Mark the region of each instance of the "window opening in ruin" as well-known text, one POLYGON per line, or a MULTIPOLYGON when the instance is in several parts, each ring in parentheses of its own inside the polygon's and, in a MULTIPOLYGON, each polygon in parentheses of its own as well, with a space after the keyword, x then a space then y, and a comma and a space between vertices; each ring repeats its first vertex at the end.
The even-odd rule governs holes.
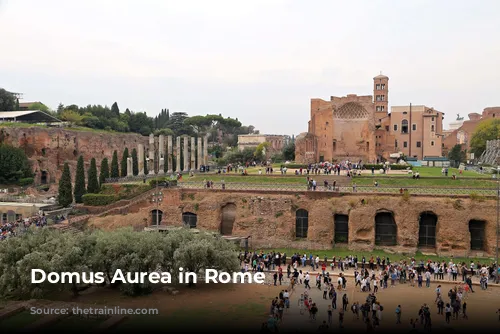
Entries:
POLYGON ((378 212, 375 217, 375 245, 392 246, 397 245, 397 227, 392 213, 388 212, 378 212))
POLYGON ((405 118, 403 121, 402 119, 402 123, 401 132, 405 134, 408 133, 408 122, 405 118))
POLYGON ((296 238, 307 238, 308 226, 308 211, 303 209, 298 209, 296 212, 296 238))
POLYGON ((41 171, 41 180, 40 178, 41 184, 47 184, 47 179, 48 179, 47 175, 48 176, 46 171, 41 171))
POLYGON ((232 203, 223 206, 222 208, 222 213, 221 230, 220 230, 222 235, 232 235, 234 223, 236 216, 236 205, 232 203))
POLYGON ((334 242, 337 243, 347 243, 348 241, 348 215, 342 214, 335 214, 334 217, 334 242))
POLYGON ((366 142, 366 151, 369 151, 370 147, 369 142, 366 142))
POLYGON ((333 152, 337 151, 336 150, 336 141, 333 141, 333 152))
POLYGON ((469 221, 470 242, 470 249, 473 250, 479 250, 484 251, 485 249, 485 245, 484 241, 485 237, 485 228, 486 222, 482 220, 473 220, 469 221))
POLYGON ((197 226, 197 215, 193 213, 189 212, 186 212, 182 214, 182 218, 183 224, 189 227, 190 228, 196 228, 197 226))
POLYGON ((43 157, 44 156, 46 155, 46 149, 44 148, 42 148, 41 152, 43 157))
POLYGON ((419 220, 419 238, 418 247, 436 248, 436 233, 437 219, 438 221, 437 215, 431 212, 425 212, 421 214, 419 220))
POLYGON ((160 210, 155 210, 157 209, 151 211, 151 213, 152 225, 156 225, 158 223, 159 226, 161 224, 163 212, 160 210))

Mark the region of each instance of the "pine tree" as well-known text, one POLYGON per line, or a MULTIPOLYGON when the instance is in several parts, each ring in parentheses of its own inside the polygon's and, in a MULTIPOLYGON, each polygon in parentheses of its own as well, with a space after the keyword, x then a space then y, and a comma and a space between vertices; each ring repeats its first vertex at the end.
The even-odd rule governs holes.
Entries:
POLYGON ((145 151, 144 153, 144 159, 143 157, 144 165, 144 171, 145 175, 148 175, 149 171, 148 170, 148 164, 146 158, 147 158, 146 153, 145 151))
POLYGON ((101 186, 106 182, 104 181, 110 177, 110 176, 108 160, 107 158, 104 158, 101 163, 99 179, 99 185, 101 186))
POLYGON ((72 187, 71 180, 71 175, 68 163, 66 162, 64 165, 63 169, 63 173, 61 178, 59 182, 59 185, 58 202, 61 206, 66 207, 73 203, 72 187))
POLYGON ((112 114, 117 117, 121 116, 120 115, 119 106, 118 108, 117 102, 114 102, 112 105, 111 110, 112 114))
POLYGON ((128 148, 125 148, 123 152, 122 158, 121 161, 121 177, 126 177, 127 175, 127 160, 129 156, 129 153, 128 148))
POLYGON ((99 185, 98 181, 97 172, 96 162, 95 158, 92 158, 89 170, 88 171, 88 181, 87 192, 90 193, 98 193, 100 189, 99 190, 99 185))
POLYGON ((83 155, 78 158, 76 173, 75 177, 74 198, 76 203, 82 203, 82 196, 86 194, 85 179, 85 175, 84 162, 83 155))
POLYGON ((137 176, 139 171, 138 164, 138 159, 137 150, 134 148, 131 155, 132 156, 133 168, 133 175, 136 176, 137 176))
POLYGON ((116 149, 113 153, 113 155, 111 165, 111 178, 117 178, 120 176, 119 173, 118 157, 116 149))

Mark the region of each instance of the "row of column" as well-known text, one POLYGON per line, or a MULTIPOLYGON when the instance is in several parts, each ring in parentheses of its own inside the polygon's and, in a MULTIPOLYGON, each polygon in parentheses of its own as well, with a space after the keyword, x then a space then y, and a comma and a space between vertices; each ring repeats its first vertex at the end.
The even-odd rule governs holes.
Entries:
MULTIPOLYGON (((144 161, 145 149, 143 144, 138 144, 138 160, 139 176, 145 176, 145 163, 148 163, 148 175, 155 175, 155 167, 158 167, 158 174, 163 176, 166 162, 168 169, 167 174, 171 174, 175 172, 181 172, 181 141, 183 145, 183 150, 184 168, 182 172, 186 172, 200 170, 201 166, 206 166, 208 163, 208 136, 198 137, 196 146, 196 138, 187 136, 177 136, 175 143, 176 147, 174 151, 172 136, 167 136, 167 143, 165 143, 165 135, 160 135, 158 139, 158 146, 155 145, 155 138, 152 133, 149 137, 149 147, 147 161, 144 161), (173 166, 173 156, 176 156, 176 167, 173 166), (155 163, 156 155, 160 161, 155 163), (168 158, 165 163, 165 156, 168 158)), ((133 176, 133 163, 132 158, 127 158, 127 176, 133 176)))

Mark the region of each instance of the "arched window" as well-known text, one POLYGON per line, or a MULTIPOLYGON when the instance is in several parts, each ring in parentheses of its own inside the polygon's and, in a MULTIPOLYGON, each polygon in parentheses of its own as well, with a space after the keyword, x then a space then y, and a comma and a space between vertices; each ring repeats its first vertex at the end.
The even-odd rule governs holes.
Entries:
POLYGON ((197 215, 193 213, 189 212, 186 212, 182 214, 182 218, 183 224, 190 227, 191 228, 196 228, 197 226, 197 215))
POLYGON ((485 249, 485 228, 486 222, 483 220, 470 220, 469 223, 469 229, 471 241, 470 242, 470 246, 471 250, 477 250, 484 251, 485 249))
POLYGON ((337 243, 347 243, 348 241, 348 222, 349 218, 348 215, 340 214, 335 214, 334 217, 334 242, 337 243))
POLYGON ((437 215, 431 212, 424 212, 420 214, 419 225, 419 238, 418 247, 426 247, 435 248, 436 244, 436 233, 437 219, 438 221, 437 215))
POLYGON ((222 236, 223 235, 232 235, 233 227, 236 217, 236 205, 232 203, 228 204, 226 204, 222 209, 221 231, 222 236))
POLYGON ((401 132, 404 133, 408 133, 408 121, 405 119, 403 119, 401 125, 401 132))
POLYGON ((308 211, 303 209, 298 209, 296 212, 296 237, 299 238, 307 238, 308 226, 308 211))
POLYGON ((390 212, 378 212, 375 217, 375 245, 392 246, 397 245, 397 226, 394 220, 393 214, 390 212))
POLYGON ((151 211, 152 225, 161 225, 162 220, 162 216, 163 212, 160 210, 156 210, 156 209, 151 211))

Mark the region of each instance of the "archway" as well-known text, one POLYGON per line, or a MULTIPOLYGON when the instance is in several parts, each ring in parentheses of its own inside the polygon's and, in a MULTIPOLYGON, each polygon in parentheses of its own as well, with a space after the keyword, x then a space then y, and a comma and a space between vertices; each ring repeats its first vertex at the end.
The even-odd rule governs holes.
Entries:
POLYGON ((232 203, 228 204, 226 204, 222 209, 222 215, 221 226, 220 230, 222 235, 232 235, 233 227, 236 217, 236 205, 232 203))
POLYGON ((7 213, 7 222, 14 222, 16 218, 16 215, 14 211, 10 210, 7 213))
POLYGON ((298 209, 296 212, 296 232, 295 234, 296 238, 307 238, 308 230, 308 211, 304 209, 298 209))
POLYGON ((436 228, 438 219, 437 215, 432 212, 424 212, 420 214, 419 223, 419 238, 418 247, 427 248, 436 248, 436 228))
POLYGON ((394 219, 392 212, 378 212, 375 217, 375 245, 389 246, 393 246, 397 245, 397 226, 394 219))
POLYGON ((197 215, 193 213, 189 212, 186 212, 182 214, 182 218, 183 224, 190 227, 191 228, 196 228, 197 226, 197 215))
POLYGON ((483 220, 470 220, 469 222, 470 242, 470 249, 473 250, 477 250, 484 251, 485 249, 485 230, 486 222, 483 220))
POLYGON ((342 214, 335 214, 334 217, 334 242, 337 243, 347 243, 348 241, 348 222, 349 218, 348 215, 342 214))
POLYGON ((162 221, 162 217, 163 213, 161 210, 156 210, 156 209, 151 211, 152 223, 152 225, 160 225, 162 221))

